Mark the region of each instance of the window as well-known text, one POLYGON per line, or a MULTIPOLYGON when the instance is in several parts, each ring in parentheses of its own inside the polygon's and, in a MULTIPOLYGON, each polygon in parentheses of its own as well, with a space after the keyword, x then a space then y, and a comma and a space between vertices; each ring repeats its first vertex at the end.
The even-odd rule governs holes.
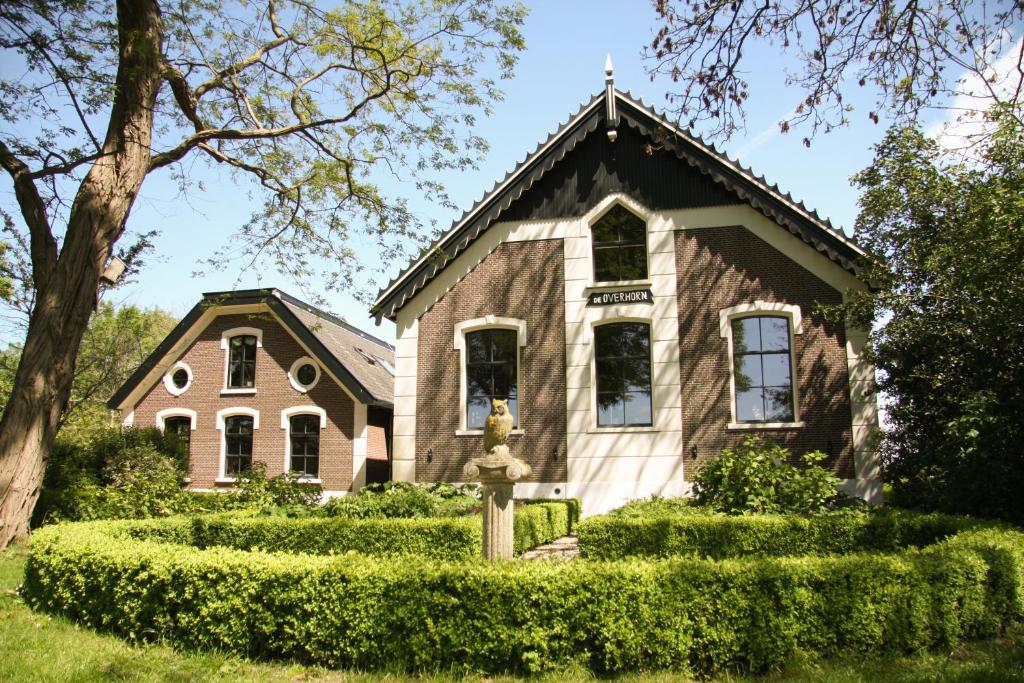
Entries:
POLYGON ((238 335, 230 338, 229 343, 228 388, 251 388, 255 386, 255 377, 257 338, 252 335, 238 335))
POLYGON ((518 427, 518 344, 517 330, 490 328, 465 333, 466 419, 466 429, 484 429, 486 417, 490 414, 492 399, 508 400, 509 413, 513 416, 514 426, 518 427))
POLYGON ((650 353, 650 325, 641 322, 606 323, 594 329, 597 420, 597 427, 652 426, 651 358, 650 353))
POLYGON ((309 478, 317 478, 319 470, 319 454, 321 419, 319 415, 301 414, 290 417, 289 431, 290 449, 290 461, 288 469, 309 478))
POLYGON ((594 273, 595 282, 614 282, 646 279, 648 275, 647 261, 646 222, 621 205, 616 204, 592 225, 594 273))
POLYGON ((302 393, 306 393, 316 385, 320 379, 321 371, 319 366, 311 357, 305 356, 294 361, 289 370, 288 374, 288 378, 293 388, 302 393))
POLYGON ((789 319, 781 316, 757 316, 732 319, 733 365, 735 397, 735 413, 737 422, 793 422, 794 416, 789 319))
POLYGON ((234 415, 224 419, 225 433, 225 475, 238 475, 250 469, 252 464, 254 417, 247 415, 234 415))
POLYGON ((191 369, 187 364, 179 361, 173 365, 163 377, 163 382, 166 389, 172 396, 179 396, 189 389, 192 382, 193 376, 191 369))

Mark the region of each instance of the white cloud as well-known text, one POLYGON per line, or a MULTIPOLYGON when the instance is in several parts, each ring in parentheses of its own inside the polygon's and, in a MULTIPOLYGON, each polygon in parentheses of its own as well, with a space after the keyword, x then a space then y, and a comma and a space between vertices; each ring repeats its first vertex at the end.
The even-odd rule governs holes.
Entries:
POLYGON ((957 94, 949 104, 946 118, 931 125, 926 131, 927 135, 935 139, 945 150, 963 152, 970 149, 972 142, 992 132, 993 124, 985 119, 985 113, 998 101, 1011 101, 1015 93, 1019 100, 1022 93, 1021 83, 1023 76, 1017 66, 1024 43, 1024 36, 1014 41, 1007 35, 1004 41, 1011 43, 985 71, 986 83, 978 72, 965 71, 958 80, 956 88, 957 94))
POLYGON ((789 110, 783 114, 772 124, 765 128, 749 139, 735 152, 733 156, 741 161, 776 137, 782 134, 780 126, 782 122, 791 119, 796 113, 795 108, 789 110))

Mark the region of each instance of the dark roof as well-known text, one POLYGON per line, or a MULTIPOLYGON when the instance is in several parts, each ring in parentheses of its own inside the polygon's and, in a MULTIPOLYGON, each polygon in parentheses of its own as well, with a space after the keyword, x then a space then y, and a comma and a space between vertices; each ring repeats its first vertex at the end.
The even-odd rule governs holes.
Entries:
MULTIPOLYGON (((680 130, 641 101, 617 90, 614 94, 619 126, 625 125, 638 132, 656 146, 667 149, 743 201, 773 220, 846 270, 857 275, 863 252, 828 221, 786 193, 697 137, 680 130)), ((508 210, 510 206, 592 133, 607 131, 605 94, 594 96, 511 171, 502 178, 453 224, 450 230, 427 249, 380 292, 370 312, 379 322, 381 318, 395 319, 398 310, 508 210)))
POLYGON ((362 403, 385 407, 393 406, 393 376, 379 361, 394 366, 394 346, 358 329, 343 320, 276 289, 256 289, 205 293, 202 298, 140 366, 108 402, 108 407, 115 410, 141 384, 209 308, 266 304, 287 329, 300 339, 322 365, 329 371, 362 403))

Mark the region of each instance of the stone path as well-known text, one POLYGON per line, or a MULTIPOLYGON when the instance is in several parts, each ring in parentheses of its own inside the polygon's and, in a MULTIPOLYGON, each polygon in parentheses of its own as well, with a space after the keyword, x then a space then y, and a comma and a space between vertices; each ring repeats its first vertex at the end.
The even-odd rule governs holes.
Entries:
POLYGON ((521 558, 525 560, 551 559, 564 560, 569 560, 576 559, 579 555, 578 541, 574 535, 559 538, 550 543, 539 546, 525 553, 521 558))

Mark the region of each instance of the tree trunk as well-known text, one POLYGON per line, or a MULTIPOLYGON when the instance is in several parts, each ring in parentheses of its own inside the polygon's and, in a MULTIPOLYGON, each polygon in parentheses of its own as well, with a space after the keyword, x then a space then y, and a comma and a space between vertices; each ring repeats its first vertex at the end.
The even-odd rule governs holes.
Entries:
POLYGON ((162 25, 157 0, 118 0, 119 62, 114 100, 101 156, 90 169, 77 192, 69 217, 63 246, 57 259, 45 259, 46 247, 54 242, 48 226, 22 210, 31 234, 36 300, 9 402, 0 421, 0 549, 28 534, 30 515, 38 497, 48 456, 55 440, 60 415, 70 395, 78 349, 98 297, 99 275, 122 230, 149 167, 154 105, 161 81, 162 25))

